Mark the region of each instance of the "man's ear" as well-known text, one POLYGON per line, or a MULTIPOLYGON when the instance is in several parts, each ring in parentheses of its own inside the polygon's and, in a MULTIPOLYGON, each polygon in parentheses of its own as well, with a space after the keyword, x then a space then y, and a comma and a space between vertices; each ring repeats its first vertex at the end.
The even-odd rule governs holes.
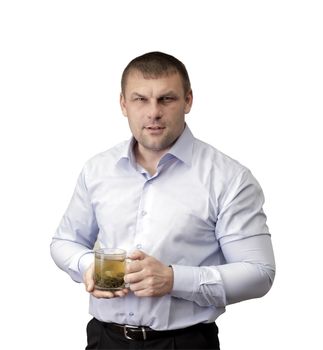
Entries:
POLYGON ((122 112, 125 117, 127 117, 127 112, 125 98, 123 94, 121 92, 120 95, 120 105, 122 112))
POLYGON ((188 114, 190 111, 192 106, 193 100, 193 93, 191 89, 186 95, 185 98, 185 106, 184 110, 185 114, 188 114))

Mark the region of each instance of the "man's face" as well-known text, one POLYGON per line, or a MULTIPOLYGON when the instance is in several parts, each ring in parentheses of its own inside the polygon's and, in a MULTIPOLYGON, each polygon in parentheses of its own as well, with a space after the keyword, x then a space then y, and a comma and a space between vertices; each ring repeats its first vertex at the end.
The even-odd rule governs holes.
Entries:
POLYGON ((139 151, 152 151, 159 152, 168 150, 181 134, 185 125, 185 115, 190 111, 193 99, 191 91, 185 95, 181 78, 178 73, 154 79, 145 79, 141 73, 137 71, 132 71, 128 76, 124 92, 121 96, 120 102, 123 114, 127 117, 131 131, 138 144, 139 151))

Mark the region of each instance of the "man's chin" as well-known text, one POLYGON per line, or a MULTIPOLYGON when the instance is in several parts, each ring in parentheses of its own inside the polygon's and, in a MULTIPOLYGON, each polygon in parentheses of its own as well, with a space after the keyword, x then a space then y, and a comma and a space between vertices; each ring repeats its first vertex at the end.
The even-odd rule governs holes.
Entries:
POLYGON ((167 144, 153 144, 149 143, 151 144, 142 144, 143 148, 145 148, 147 150, 154 152, 160 152, 168 150, 171 147, 167 144))
POLYGON ((150 140, 145 139, 139 140, 139 145, 140 143, 141 147, 152 152, 161 152, 165 151, 165 152, 170 149, 176 140, 175 141, 171 139, 171 140, 167 138, 157 140, 157 138, 154 140, 148 139, 150 140))

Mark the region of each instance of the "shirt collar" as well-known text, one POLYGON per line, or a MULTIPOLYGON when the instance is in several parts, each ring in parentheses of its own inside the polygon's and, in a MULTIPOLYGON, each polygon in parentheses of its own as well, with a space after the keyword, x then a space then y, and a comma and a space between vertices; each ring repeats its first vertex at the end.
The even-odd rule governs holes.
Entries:
POLYGON ((136 141, 133 136, 129 139, 130 140, 125 141, 122 148, 121 149, 119 157, 117 157, 117 163, 118 163, 123 160, 128 160, 135 168, 136 160, 135 162, 135 157, 133 151, 134 145, 136 141))
POLYGON ((186 124, 184 130, 182 133, 175 143, 171 148, 166 154, 170 154, 174 156, 189 166, 191 165, 192 155, 194 137, 192 133, 187 125, 186 124))
MULTIPOLYGON (((194 137, 192 133, 186 124, 184 130, 175 143, 170 149, 162 158, 167 157, 167 155, 171 155, 175 157, 183 162, 189 166, 191 165, 193 145, 194 137)), ((133 136, 132 138, 125 142, 124 146, 121 150, 120 155, 117 160, 117 162, 123 159, 128 159, 130 163, 134 166, 136 166, 136 161, 134 155, 133 148, 136 141, 133 136)))

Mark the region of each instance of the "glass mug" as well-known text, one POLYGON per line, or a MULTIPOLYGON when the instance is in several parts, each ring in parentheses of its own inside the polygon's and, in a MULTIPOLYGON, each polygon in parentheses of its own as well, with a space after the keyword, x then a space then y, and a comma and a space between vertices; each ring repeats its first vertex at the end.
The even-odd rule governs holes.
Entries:
POLYGON ((112 291, 116 291, 125 288, 125 284, 124 279, 126 263, 126 251, 122 249, 116 248, 103 248, 95 251, 95 263, 94 274, 95 288, 101 290, 112 291))

